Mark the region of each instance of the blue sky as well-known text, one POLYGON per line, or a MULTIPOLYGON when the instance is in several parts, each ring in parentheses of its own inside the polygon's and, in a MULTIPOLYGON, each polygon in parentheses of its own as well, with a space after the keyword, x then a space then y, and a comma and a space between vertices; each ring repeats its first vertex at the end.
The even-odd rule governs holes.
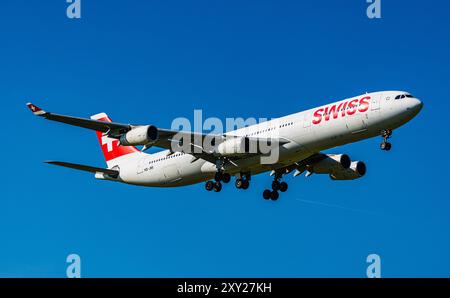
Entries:
POLYGON ((70 20, 65 16, 66 1, 11 0, 0 3, 0 94, 3 107, 3 133, 0 210, 0 276, 31 277, 65 277, 67 254, 78 253, 82 261, 82 277, 365 277, 367 255, 375 253, 381 256, 383 277, 450 277, 450 199, 448 184, 450 61, 448 1, 382 1, 382 20, 369 20, 365 13, 367 5, 365 0, 339 1, 82 1, 82 20, 70 20), (416 119, 394 132, 392 152, 379 151, 379 137, 332 150, 366 162, 369 173, 361 180, 335 183, 325 176, 287 178, 291 188, 276 202, 263 201, 261 191, 270 185, 271 178, 266 174, 255 176, 248 191, 238 191, 230 184, 219 194, 205 192, 203 184, 174 189, 141 188, 95 180, 88 174, 50 166, 41 162, 50 159, 105 166, 94 132, 37 119, 23 105, 29 100, 51 111, 86 117, 103 110, 118 122, 146 123, 168 128, 175 117, 193 117, 193 109, 202 109, 205 117, 277 117, 366 92, 389 89, 410 91, 425 102, 425 107, 416 119))

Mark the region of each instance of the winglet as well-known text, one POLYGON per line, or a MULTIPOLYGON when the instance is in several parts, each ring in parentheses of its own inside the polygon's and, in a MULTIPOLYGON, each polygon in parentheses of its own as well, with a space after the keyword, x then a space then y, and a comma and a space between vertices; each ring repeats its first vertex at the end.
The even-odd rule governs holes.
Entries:
POLYGON ((26 104, 28 108, 32 111, 34 115, 41 116, 45 114, 46 114, 46 112, 40 108, 31 103, 28 103, 26 104))

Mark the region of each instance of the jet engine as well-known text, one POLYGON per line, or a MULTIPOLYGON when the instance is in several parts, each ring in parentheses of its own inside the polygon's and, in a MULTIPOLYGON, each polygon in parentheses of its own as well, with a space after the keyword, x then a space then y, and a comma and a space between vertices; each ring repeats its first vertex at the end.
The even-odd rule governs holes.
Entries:
POLYGON ((344 154, 327 154, 326 157, 318 162, 311 165, 307 168, 309 172, 319 174, 330 174, 347 169, 351 166, 351 160, 348 155, 344 154))
POLYGON ((233 156, 241 154, 248 153, 249 151, 250 143, 248 138, 244 137, 228 137, 228 138, 217 146, 217 152, 222 155, 225 156, 233 156))
POLYGON ((339 171, 334 172, 330 174, 330 178, 334 180, 352 180, 360 178, 364 176, 366 172, 366 166, 364 162, 360 161, 353 161, 348 169, 344 169, 339 171))
POLYGON ((130 146, 145 145, 156 142, 159 138, 159 135, 157 127, 150 125, 146 126, 138 126, 134 127, 129 131, 121 136, 119 140, 121 145, 126 146, 130 146))

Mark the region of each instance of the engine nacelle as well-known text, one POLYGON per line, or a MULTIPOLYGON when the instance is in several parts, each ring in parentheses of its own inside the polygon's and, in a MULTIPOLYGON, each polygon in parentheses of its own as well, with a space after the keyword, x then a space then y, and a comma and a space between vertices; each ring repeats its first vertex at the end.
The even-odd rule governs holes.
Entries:
POLYGON ((130 146, 145 145, 156 142, 159 138, 158 130, 155 126, 149 125, 147 126, 138 126, 133 128, 125 134, 120 137, 120 144, 124 146, 130 146))
POLYGON ((335 172, 340 171, 347 169, 351 166, 351 160, 348 155, 344 154, 328 154, 326 158, 312 165, 308 169, 309 171, 318 174, 331 174, 335 172))
POLYGON ((228 138, 217 146, 217 152, 222 155, 225 156, 234 156, 247 153, 249 152, 249 139, 245 137, 228 137, 228 138))
POLYGON ((363 177, 366 173, 366 166, 364 162, 360 161, 356 161, 352 162, 349 168, 339 171, 330 174, 330 178, 333 180, 352 180, 357 179, 363 177))

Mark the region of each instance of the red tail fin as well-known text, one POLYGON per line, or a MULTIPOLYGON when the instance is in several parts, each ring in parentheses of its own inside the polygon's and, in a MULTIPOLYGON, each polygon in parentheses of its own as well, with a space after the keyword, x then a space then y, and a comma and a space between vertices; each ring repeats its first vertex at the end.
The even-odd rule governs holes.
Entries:
MULTIPOLYGON (((97 131, 96 133, 102 150, 103 154, 109 167, 109 162, 114 159, 127 154, 140 152, 138 149, 132 146, 120 146, 118 140, 104 136, 102 132, 97 131)), ((112 122, 110 118, 104 113, 101 113, 91 116, 91 119, 103 121, 108 122, 112 122)))

